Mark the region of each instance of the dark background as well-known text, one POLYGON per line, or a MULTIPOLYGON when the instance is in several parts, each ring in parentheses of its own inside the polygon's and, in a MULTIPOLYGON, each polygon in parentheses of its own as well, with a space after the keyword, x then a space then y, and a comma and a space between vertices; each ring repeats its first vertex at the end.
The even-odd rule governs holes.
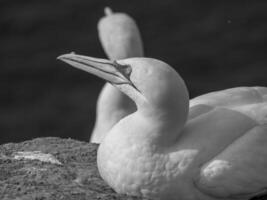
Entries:
POLYGON ((240 86, 267 85, 267 55, 267 2, 263 0, 208 1, 186 0, 136 1, 70 0, 0 0, 0 7, 0 143, 15 142, 42 136, 53 136, 68 137, 88 141, 95 117, 95 105, 98 94, 104 82, 93 76, 68 66, 55 58, 59 55, 73 51, 77 53, 98 57, 106 57, 98 40, 96 25, 99 19, 103 14, 103 8, 108 5, 115 11, 125 12, 132 16, 138 23, 144 42, 146 56, 160 59, 168 63, 178 71, 186 82, 192 97, 211 91, 240 86))

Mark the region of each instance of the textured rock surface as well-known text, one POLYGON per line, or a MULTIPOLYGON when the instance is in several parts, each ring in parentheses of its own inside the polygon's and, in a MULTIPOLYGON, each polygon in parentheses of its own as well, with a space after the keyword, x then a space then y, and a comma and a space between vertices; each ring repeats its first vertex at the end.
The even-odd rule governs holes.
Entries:
MULTIPOLYGON (((0 146, 0 200, 7 200, 79 200, 130 200, 139 199, 141 198, 130 197, 123 195, 116 194, 99 176, 96 164, 96 152, 98 145, 79 141, 71 139, 65 139, 50 137, 46 138, 39 138, 19 143, 9 143, 0 146), (16 152, 25 152, 34 152, 34 155, 38 155, 36 151, 42 152, 44 154, 52 154, 55 160, 56 159, 61 163, 46 162, 42 162, 38 160, 24 159, 13 159, 19 154, 16 152)), ((255 198, 252 200, 266 200, 267 197, 260 197, 259 198, 255 198)))
POLYGON ((48 138, 39 138, 19 143, 9 143, 0 146, 0 199, 3 200, 59 200, 63 199, 70 200, 100 200, 123 199, 128 200, 139 199, 116 194, 99 176, 96 164, 96 152, 98 145, 88 143, 70 139, 63 139, 50 137, 48 138), (23 159, 19 160, 14 159, 15 155, 20 151, 25 151, 29 152, 34 151, 39 151, 47 154, 51 154, 63 164, 54 164, 47 162, 42 162, 38 160, 23 159))

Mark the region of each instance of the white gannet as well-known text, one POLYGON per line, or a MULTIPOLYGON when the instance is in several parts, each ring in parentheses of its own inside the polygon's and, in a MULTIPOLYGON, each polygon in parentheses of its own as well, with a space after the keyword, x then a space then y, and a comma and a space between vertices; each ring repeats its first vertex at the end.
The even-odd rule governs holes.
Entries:
MULTIPOLYGON (((103 48, 105 52, 110 60, 116 60, 123 59, 131 57, 143 57, 144 52, 143 45, 139 29, 134 20, 128 15, 124 13, 113 13, 111 9, 107 7, 105 10, 105 16, 101 18, 98 24, 98 28, 99 38, 103 48)), ((96 121, 90 138, 90 142, 96 143, 100 143, 108 131, 121 119, 137 110, 134 102, 130 98, 108 83, 103 86, 97 101, 96 116, 96 121)))
POLYGON ((208 94, 191 100, 189 109, 189 100, 188 93, 185 83, 176 71, 164 62, 149 58, 131 58, 112 62, 107 60, 72 54, 66 54, 59 57, 59 59, 75 67, 86 71, 102 78, 109 82, 131 98, 137 106, 137 111, 127 116, 121 120, 112 128, 99 146, 97 158, 98 168, 101 176, 116 192, 131 195, 149 197, 153 199, 172 200, 227 200, 246 199, 266 192, 267 182, 267 87, 240 87, 208 94))

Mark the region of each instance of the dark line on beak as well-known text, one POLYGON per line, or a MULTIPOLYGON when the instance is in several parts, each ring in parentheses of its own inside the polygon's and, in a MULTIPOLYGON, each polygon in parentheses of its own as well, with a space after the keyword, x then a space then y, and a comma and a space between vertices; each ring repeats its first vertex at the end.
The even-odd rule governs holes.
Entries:
MULTIPOLYGON (((122 74, 124 78, 125 78, 129 81, 127 82, 117 83, 113 83, 107 80, 106 81, 112 84, 122 85, 123 84, 128 84, 130 85, 140 93, 142 94, 140 90, 134 85, 130 79, 130 77, 129 79, 119 67, 124 65, 121 65, 115 61, 113 61, 113 63, 104 62, 98 61, 93 61, 94 62, 101 64, 106 64, 110 65, 115 68, 118 72, 122 74)), ((93 62, 91 60, 84 58, 80 57, 81 60, 85 60, 83 61, 79 61, 72 58, 66 57, 68 58, 64 58, 64 59, 72 61, 89 67, 93 68, 102 72, 105 73, 115 76, 121 79, 122 79, 121 77, 116 74, 109 72, 106 71, 88 64, 86 61, 93 62)))

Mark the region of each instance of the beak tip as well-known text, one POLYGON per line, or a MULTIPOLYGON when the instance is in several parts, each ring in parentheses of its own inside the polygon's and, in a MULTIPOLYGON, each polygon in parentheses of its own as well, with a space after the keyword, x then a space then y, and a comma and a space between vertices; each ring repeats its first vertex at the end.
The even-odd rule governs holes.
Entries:
POLYGON ((64 61, 65 59, 71 57, 69 56, 75 55, 75 52, 71 52, 71 53, 61 55, 56 58, 58 60, 64 61))
POLYGON ((66 60, 64 59, 68 57, 65 55, 67 55, 69 54, 64 54, 59 56, 55 59, 63 61, 66 60))
POLYGON ((62 59, 62 56, 59 56, 55 59, 60 60, 62 59))

